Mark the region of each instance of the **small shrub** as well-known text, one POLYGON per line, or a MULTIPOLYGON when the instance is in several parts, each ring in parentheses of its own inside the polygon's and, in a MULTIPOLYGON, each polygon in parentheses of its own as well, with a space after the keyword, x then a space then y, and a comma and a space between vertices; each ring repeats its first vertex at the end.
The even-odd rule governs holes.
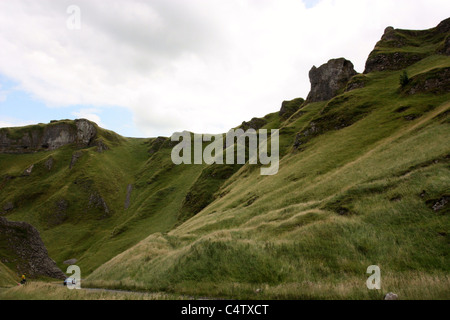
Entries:
POLYGON ((403 89, 406 85, 408 85, 410 81, 410 79, 406 71, 405 71, 401 74, 400 79, 400 84, 403 89))

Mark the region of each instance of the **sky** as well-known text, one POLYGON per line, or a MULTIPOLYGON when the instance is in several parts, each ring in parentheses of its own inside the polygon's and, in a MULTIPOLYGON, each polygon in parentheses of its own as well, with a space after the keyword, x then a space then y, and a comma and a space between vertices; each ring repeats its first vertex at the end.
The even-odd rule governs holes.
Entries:
POLYGON ((186 130, 199 133, 222 133, 254 117, 260 117, 279 110, 283 101, 306 96, 310 89, 308 74, 312 66, 320 66, 330 59, 344 57, 352 61, 357 72, 363 72, 366 59, 387 26, 405 29, 429 29, 450 16, 450 1, 446 0, 72 0, 0 0, 0 127, 19 126, 36 123, 47 123, 52 120, 86 118, 105 128, 130 137, 170 136, 174 132, 186 130))

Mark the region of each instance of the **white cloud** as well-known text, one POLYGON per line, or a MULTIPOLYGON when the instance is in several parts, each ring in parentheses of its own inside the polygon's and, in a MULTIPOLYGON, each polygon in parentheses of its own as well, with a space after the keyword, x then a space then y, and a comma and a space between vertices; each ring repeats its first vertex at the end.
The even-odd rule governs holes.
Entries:
MULTIPOLYGON (((106 1, 78 0, 77 4, 81 10, 81 31, 71 31, 66 28, 67 8, 73 1, 33 0, 0 1, 0 72, 20 83, 21 87, 50 106, 85 105, 100 107, 123 106, 133 111, 135 125, 147 136, 170 135, 173 131, 188 130, 199 132, 223 132, 245 120, 278 110, 283 100, 307 95, 309 88, 308 72, 312 65, 320 65, 330 59, 343 56, 352 61, 359 72, 363 71, 366 58, 388 25, 400 28, 424 29, 432 27, 445 18, 450 9, 450 2, 446 0, 321 0, 313 9, 307 9, 301 0, 170 0, 112 0, 106 1)), ((100 120, 98 112, 82 112, 84 114, 100 120)))
POLYGON ((102 112, 103 111, 93 108, 89 109, 81 109, 80 111, 74 112, 71 114, 73 115, 79 119, 86 119, 94 122, 101 127, 105 127, 101 120, 100 116, 98 114, 102 112))
POLYGON ((0 119, 0 128, 18 127, 25 126, 38 123, 35 121, 24 121, 22 120, 9 117, 2 117, 2 119, 0 119))

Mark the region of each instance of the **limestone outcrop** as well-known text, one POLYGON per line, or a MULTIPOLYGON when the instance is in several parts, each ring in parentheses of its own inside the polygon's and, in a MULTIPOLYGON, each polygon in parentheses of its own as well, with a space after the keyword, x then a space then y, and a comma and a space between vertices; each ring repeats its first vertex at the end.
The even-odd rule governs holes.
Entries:
POLYGON ((19 274, 26 273, 28 277, 34 278, 42 276, 58 279, 64 279, 65 275, 57 266, 55 262, 48 256, 48 252, 41 238, 39 233, 34 227, 27 223, 23 222, 9 222, 6 218, 0 217, 0 238, 2 244, 6 246, 6 249, 9 253, 7 257, 0 257, 1 262, 15 265, 16 269, 19 274))
POLYGON ((84 119, 80 119, 73 121, 59 121, 53 122, 47 125, 38 125, 20 128, 4 128, 0 129, 0 153, 30 153, 45 150, 54 150, 69 144, 76 144, 79 148, 90 146, 97 136, 96 124, 84 119))
POLYGON ((311 90, 307 99, 308 102, 315 102, 328 100, 336 96, 341 90, 345 88, 350 79, 357 74, 351 61, 342 58, 330 60, 325 64, 317 68, 314 65, 309 74, 311 85, 311 90))

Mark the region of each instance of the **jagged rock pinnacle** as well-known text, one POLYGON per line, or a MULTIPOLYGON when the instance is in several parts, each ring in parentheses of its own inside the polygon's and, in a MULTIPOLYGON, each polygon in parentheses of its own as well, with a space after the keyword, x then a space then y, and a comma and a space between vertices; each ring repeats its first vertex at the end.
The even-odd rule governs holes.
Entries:
POLYGON ((308 102, 315 102, 328 100, 337 95, 340 90, 344 88, 350 79, 357 74, 351 61, 342 58, 330 60, 325 64, 317 68, 314 65, 309 74, 311 85, 311 90, 307 99, 308 102))

